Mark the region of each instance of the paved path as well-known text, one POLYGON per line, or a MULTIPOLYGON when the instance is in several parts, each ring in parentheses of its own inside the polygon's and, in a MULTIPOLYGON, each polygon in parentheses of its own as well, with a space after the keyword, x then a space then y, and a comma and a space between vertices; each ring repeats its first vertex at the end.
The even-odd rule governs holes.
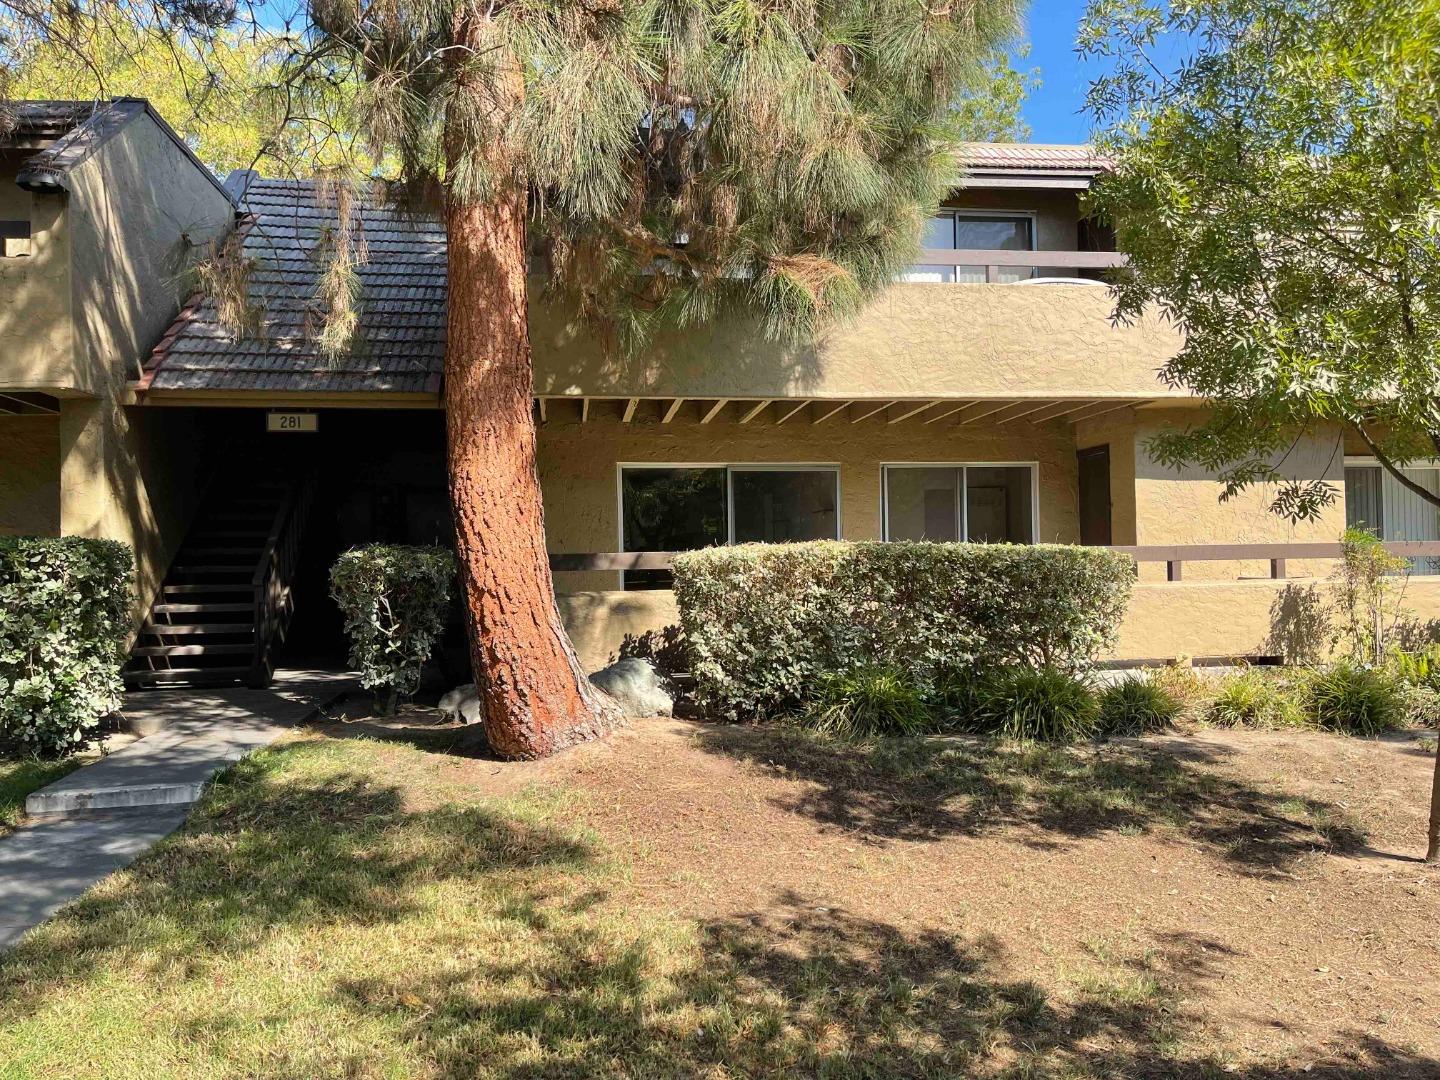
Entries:
POLYGON ((113 871, 122 868, 180 824, 212 775, 245 755, 268 744, 323 703, 355 685, 349 676, 322 672, 282 672, 268 690, 153 691, 129 696, 122 712, 142 729, 156 731, 28 796, 28 823, 0 841, 0 950, 113 871))

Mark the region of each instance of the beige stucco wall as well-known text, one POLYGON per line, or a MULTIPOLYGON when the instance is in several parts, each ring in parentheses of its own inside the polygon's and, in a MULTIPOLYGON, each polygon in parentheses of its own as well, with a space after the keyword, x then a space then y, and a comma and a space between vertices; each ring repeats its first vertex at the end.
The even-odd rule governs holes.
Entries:
POLYGON ((1178 347, 1177 334, 1153 316, 1130 328, 1112 325, 1113 300, 1107 288, 1082 285, 949 285, 905 283, 889 287, 859 316, 831 329, 812 345, 787 348, 732 320, 661 336, 638 358, 611 357, 584 331, 537 300, 530 319, 538 395, 592 394, 604 396, 899 398, 1167 396, 1175 393, 1159 383, 1155 372, 1178 347))
POLYGON ((0 416, 0 535, 58 535, 60 530, 59 443, 59 422, 56 416, 0 416))
MULTIPOLYGON (((664 424, 649 419, 626 424, 608 416, 583 423, 557 419, 543 426, 538 441, 538 462, 545 502, 547 543, 552 553, 619 551, 618 463, 695 464, 831 464, 839 466, 841 534, 846 539, 881 539, 881 466, 883 463, 1038 463, 1039 515, 1037 538, 1048 543, 1077 541, 1075 444, 1068 424, 1032 425, 1023 421, 1005 425, 904 422, 892 425, 877 417, 854 424, 838 416, 818 425, 798 418, 776 425, 773 416, 762 416, 744 425, 735 419, 664 424)), ((618 574, 565 572, 556 574, 556 589, 563 592, 616 588, 618 574)))
POLYGON ((1136 413, 1134 409, 1124 409, 1075 423, 1075 437, 1077 450, 1109 445, 1112 543, 1118 545, 1133 545, 1137 543, 1136 464, 1136 413))
MULTIPOLYGON (((1344 529, 1343 456, 1339 429, 1325 426, 1298 438, 1290 451, 1277 460, 1283 476, 1322 480, 1333 488, 1339 497, 1314 520, 1292 523, 1269 509, 1278 489, 1270 484, 1255 485, 1222 502, 1223 485, 1212 474, 1192 465, 1176 471, 1155 460, 1147 441, 1165 429, 1181 429, 1204 421, 1203 413, 1195 409, 1143 408, 1135 411, 1134 476, 1136 543, 1146 545, 1225 543, 1290 543, 1338 541, 1344 529)), ((1222 579, 1269 574, 1268 562, 1231 562, 1227 563, 1186 563, 1183 572, 1186 579, 1222 579)), ((1300 561, 1289 564, 1288 573, 1293 577, 1329 573, 1329 563, 1300 561)), ((1142 581, 1164 578, 1164 565, 1152 563, 1143 568, 1142 581)))
POLYGON ((148 606, 183 535, 196 497, 196 415, 184 410, 147 410, 124 405, 128 384, 193 285, 185 273, 195 254, 233 225, 234 207, 149 117, 140 116, 69 173, 69 195, 34 197, 32 212, 35 254, 28 259, 0 260, 0 386, 45 390, 61 396, 60 415, 50 418, 50 451, 30 446, 23 481, 4 479, 11 468, 0 464, 0 523, 11 513, 11 490, 28 489, 23 531, 111 538, 131 544, 137 563, 137 617, 148 606), (48 517, 33 507, 53 505, 48 517))
POLYGON ((14 180, 20 159, 10 154, 0 159, 0 192, 4 192, 0 217, 31 220, 31 255, 0 259, 0 389, 33 389, 66 393, 86 389, 74 362, 70 283, 71 239, 64 197, 56 195, 33 196, 15 187, 14 180))

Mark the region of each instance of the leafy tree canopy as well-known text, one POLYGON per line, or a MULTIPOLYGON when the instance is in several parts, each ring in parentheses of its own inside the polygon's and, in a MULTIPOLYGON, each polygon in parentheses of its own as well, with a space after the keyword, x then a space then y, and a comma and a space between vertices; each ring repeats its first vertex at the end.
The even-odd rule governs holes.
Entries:
POLYGON ((1229 493, 1258 482, 1279 484, 1274 510, 1294 518, 1312 517, 1337 497, 1332 485, 1288 476, 1284 460, 1299 431, 1320 423, 1335 423, 1358 434, 1388 467, 1440 454, 1440 251, 1440 126, 1440 0, 1093 0, 1081 33, 1081 50, 1110 61, 1113 73, 1093 84, 1088 105, 1105 130, 1103 143, 1116 159, 1115 173, 1094 191, 1093 205, 1112 220, 1135 273, 1120 284, 1118 314, 1124 320, 1153 305, 1183 328, 1186 343, 1162 373, 1167 380, 1209 398, 1214 409, 1204 426, 1155 438, 1151 449, 1167 464, 1195 463, 1221 472, 1229 493), (1164 60, 1178 45, 1187 58, 1176 70, 1164 60))

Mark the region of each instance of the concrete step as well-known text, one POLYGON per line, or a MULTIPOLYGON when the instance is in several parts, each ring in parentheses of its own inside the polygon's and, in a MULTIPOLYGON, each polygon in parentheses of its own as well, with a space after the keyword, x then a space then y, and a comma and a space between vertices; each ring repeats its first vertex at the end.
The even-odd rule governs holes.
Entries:
POLYGON ((122 673, 125 684, 131 688, 186 687, 213 687, 226 686, 245 681, 251 674, 251 667, 217 666, 213 667, 201 667, 129 670, 122 673))
POLYGON ((181 645, 175 644, 137 646, 131 650, 132 656, 143 657, 162 657, 248 654, 253 651, 253 645, 249 643, 206 643, 181 645))
POLYGON ((237 622, 219 623, 162 624, 147 622, 142 630, 142 634, 160 636, 204 634, 221 634, 225 635, 252 634, 254 628, 253 621, 235 621, 237 622))

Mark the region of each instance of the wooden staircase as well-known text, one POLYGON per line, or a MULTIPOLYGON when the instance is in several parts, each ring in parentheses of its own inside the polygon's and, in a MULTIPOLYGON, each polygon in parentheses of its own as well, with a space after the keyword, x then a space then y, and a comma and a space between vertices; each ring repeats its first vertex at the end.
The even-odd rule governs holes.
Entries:
POLYGON ((214 480, 184 542, 174 560, 133 649, 124 676, 127 688, 208 687, 241 684, 267 686, 273 673, 273 651, 283 640, 293 612, 292 582, 305 520, 313 497, 315 478, 311 472, 285 480, 257 480, 254 474, 234 473, 214 480))

